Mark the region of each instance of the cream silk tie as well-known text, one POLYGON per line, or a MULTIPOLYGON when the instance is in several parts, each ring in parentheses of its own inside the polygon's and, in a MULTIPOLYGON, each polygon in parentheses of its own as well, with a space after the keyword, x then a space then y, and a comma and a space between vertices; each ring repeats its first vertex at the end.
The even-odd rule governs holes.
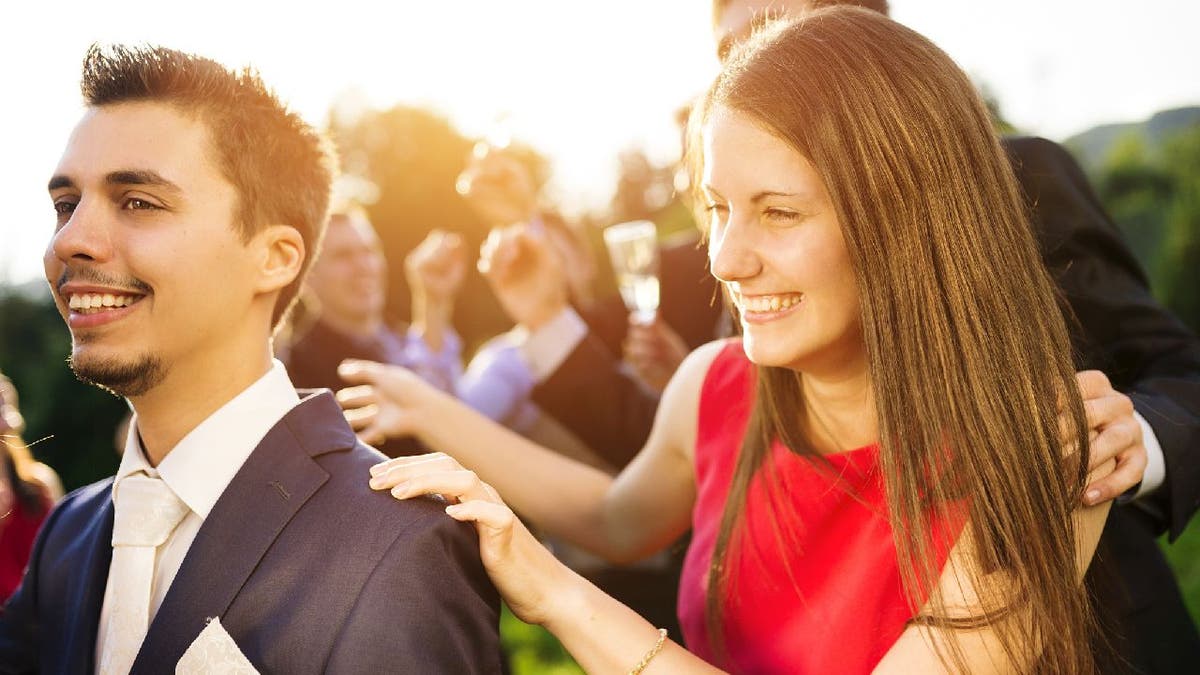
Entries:
POLYGON ((126 675, 131 667, 148 630, 157 547, 164 543, 190 510, 161 479, 137 473, 121 480, 114 489, 115 517, 112 540, 113 552, 110 573, 113 596, 102 651, 99 671, 101 675, 126 675))

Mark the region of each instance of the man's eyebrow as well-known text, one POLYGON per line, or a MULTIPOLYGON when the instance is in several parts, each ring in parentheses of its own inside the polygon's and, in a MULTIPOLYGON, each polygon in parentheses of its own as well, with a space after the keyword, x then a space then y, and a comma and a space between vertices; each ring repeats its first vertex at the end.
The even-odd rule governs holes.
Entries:
POLYGON ((50 180, 47 187, 48 192, 63 188, 71 188, 75 187, 74 181, 66 175, 54 175, 50 180))
POLYGON ((105 182, 110 185, 142 185, 163 188, 175 192, 182 192, 178 185, 170 181, 156 172, 148 170, 122 170, 112 172, 106 175, 105 182))
MULTIPOLYGON (((183 192, 179 186, 156 172, 148 170, 122 170, 109 173, 105 178, 105 182, 110 185, 144 185, 162 188, 174 192, 183 192)), ((47 186, 48 192, 64 188, 76 188, 76 183, 68 176, 59 174, 52 177, 47 186)))

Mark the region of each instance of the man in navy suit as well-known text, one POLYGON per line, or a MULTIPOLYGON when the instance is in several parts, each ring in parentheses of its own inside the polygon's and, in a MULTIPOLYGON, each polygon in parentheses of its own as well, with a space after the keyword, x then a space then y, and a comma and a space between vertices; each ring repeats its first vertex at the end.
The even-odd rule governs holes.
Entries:
POLYGON ((47 279, 72 335, 71 366, 79 377, 127 398, 135 415, 117 476, 74 492, 49 516, 37 542, 23 583, 0 617, 0 673, 157 673, 173 671, 183 657, 218 654, 263 672, 350 672, 499 673, 496 593, 484 574, 472 528, 452 521, 434 501, 401 502, 367 488, 368 468, 383 456, 357 442, 330 393, 298 394, 271 352, 271 335, 288 309, 322 235, 334 167, 326 143, 311 127, 285 109, 252 72, 235 73, 208 59, 159 48, 93 47, 84 60, 82 90, 87 106, 48 185, 58 225, 45 257, 47 279), (169 511, 158 540, 134 541, 169 511))

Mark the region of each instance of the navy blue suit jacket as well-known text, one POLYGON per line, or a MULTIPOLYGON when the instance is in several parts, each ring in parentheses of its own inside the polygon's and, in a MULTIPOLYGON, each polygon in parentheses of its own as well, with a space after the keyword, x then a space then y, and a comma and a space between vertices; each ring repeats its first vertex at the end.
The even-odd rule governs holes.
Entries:
MULTIPOLYGON (((497 673, 501 671, 498 631, 498 597, 480 562, 474 529, 449 518, 433 500, 400 501, 367 488, 368 468, 383 456, 358 442, 328 392, 308 396, 271 429, 228 486, 201 527, 148 632, 132 670, 133 674, 169 672, 211 617, 217 617, 258 671, 266 673, 387 672, 454 673, 497 673)), ((97 628, 111 556, 112 478, 71 493, 48 518, 36 543, 25 579, 0 618, 0 673, 94 673, 97 628)))

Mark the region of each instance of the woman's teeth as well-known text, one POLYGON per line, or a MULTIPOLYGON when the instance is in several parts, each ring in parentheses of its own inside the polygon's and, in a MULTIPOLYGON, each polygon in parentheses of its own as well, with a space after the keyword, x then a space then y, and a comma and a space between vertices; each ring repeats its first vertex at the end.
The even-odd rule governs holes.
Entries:
POLYGON ((766 295, 750 297, 741 296, 739 304, 744 312, 756 312, 761 313, 779 311, 789 308, 801 302, 802 294, 788 294, 784 295, 766 295))

